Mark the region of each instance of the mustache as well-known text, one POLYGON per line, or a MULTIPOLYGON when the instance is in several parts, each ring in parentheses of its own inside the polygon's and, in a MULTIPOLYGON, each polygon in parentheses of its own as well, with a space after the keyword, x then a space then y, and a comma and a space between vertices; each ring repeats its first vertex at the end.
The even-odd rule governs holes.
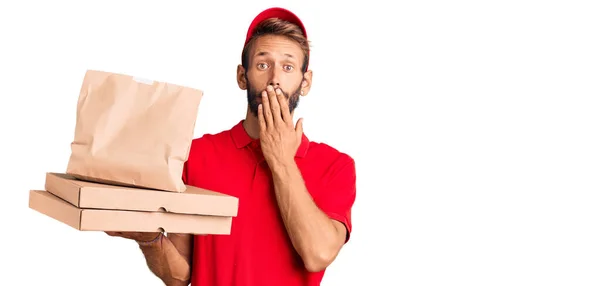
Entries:
MULTIPOLYGON (((290 93, 291 92, 286 92, 286 91, 279 87, 274 87, 274 91, 277 91, 275 90, 279 89, 286 99, 289 99, 292 94, 295 96, 299 95, 299 90, 294 92, 294 91, 290 93)), ((252 89, 251 92, 254 96, 260 98, 262 94, 263 91, 267 92, 267 88, 263 88, 265 89, 256 90, 252 89)))

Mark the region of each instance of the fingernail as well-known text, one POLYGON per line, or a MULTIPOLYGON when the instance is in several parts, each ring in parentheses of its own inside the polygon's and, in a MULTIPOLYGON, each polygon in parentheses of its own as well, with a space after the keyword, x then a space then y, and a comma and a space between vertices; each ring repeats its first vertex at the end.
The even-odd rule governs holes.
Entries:
POLYGON ((260 94, 262 94, 262 97, 266 97, 267 93, 264 91, 260 94))
POLYGON ((276 92, 277 94, 281 94, 282 93, 281 89, 277 89, 276 92))
POLYGON ((273 88, 270 84, 267 88, 268 91, 273 91, 273 88))

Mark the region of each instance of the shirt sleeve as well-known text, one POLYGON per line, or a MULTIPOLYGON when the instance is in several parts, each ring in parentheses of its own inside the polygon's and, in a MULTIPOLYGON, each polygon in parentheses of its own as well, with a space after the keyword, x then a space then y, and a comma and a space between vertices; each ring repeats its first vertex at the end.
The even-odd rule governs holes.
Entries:
POLYGON ((188 177, 187 173, 188 169, 188 161, 185 161, 183 165, 182 179, 183 183, 187 185, 188 183, 188 177))
POLYGON ((347 231, 346 238, 346 242, 349 240, 352 229, 351 212, 356 196, 356 179, 355 162, 350 156, 345 156, 345 160, 341 164, 337 164, 336 171, 332 173, 330 178, 324 186, 324 188, 319 196, 316 200, 317 204, 324 213, 332 219, 342 222, 345 226, 347 231))

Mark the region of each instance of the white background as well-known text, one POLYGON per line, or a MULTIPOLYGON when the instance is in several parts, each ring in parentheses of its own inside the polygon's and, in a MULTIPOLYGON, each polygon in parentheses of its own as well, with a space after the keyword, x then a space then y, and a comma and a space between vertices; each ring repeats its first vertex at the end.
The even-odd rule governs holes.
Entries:
POLYGON ((253 17, 267 6, 283 6, 297 13, 306 23, 313 50, 310 67, 314 70, 314 85, 309 95, 302 99, 297 115, 305 118, 305 132, 313 140, 327 143, 357 159, 358 195, 353 213, 354 231, 351 240, 327 272, 322 285, 600 285, 600 9, 591 1, 402 1, 390 6, 377 1, 322 6, 315 1, 225 1, 215 5, 204 1, 6 1, 0 4, 0 125, 2 202, 1 285, 162 285, 148 270, 135 243, 96 232, 79 232, 28 208, 28 190, 43 188, 44 172, 65 170, 70 151, 78 93, 86 69, 100 69, 196 87, 207 92, 201 104, 195 136, 227 130, 245 116, 245 92, 238 89, 234 78, 246 30, 253 17))

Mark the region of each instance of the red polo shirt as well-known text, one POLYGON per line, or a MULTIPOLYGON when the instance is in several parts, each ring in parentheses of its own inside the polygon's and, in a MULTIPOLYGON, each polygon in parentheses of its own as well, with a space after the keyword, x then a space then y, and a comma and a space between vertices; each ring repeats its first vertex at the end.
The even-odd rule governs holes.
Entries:
MULTIPOLYGON (((239 207, 238 216, 233 219, 230 235, 195 236, 194 243, 192 274, 192 286, 218 286, 319 285, 325 272, 312 273, 307 271, 291 243, 281 218, 275 197, 271 173, 261 151, 259 141, 249 137, 240 121, 232 129, 215 134, 208 134, 193 140, 189 157, 184 170, 184 179, 187 184, 231 195, 239 198, 239 207)), ((351 208, 355 199, 355 167, 353 158, 323 143, 310 142, 305 135, 295 157, 308 190, 321 210, 331 218, 344 223, 349 234, 351 230, 351 208)))

